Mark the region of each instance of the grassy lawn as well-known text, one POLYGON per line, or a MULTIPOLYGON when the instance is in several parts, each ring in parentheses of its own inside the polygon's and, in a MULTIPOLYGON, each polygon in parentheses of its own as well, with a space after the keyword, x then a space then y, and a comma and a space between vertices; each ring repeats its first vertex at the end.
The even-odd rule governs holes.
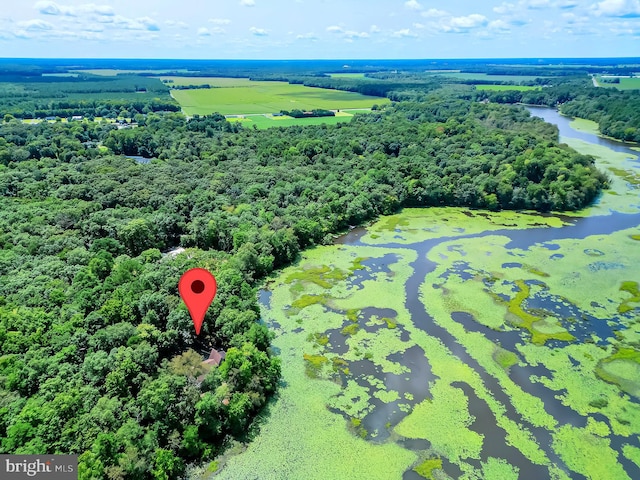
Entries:
MULTIPOLYGON (((179 103, 186 115, 204 115, 218 112, 224 115, 262 113, 274 113, 284 110, 338 109, 361 108, 368 108, 375 104, 384 104, 390 101, 385 98, 366 96, 355 93, 308 87, 301 85, 292 85, 286 82, 274 82, 260 81, 252 82, 247 79, 210 78, 206 80, 201 78, 202 83, 217 82, 209 84, 218 88, 186 90, 173 90, 172 95, 179 103)), ((183 81, 193 84, 196 79, 183 77, 183 81)))
POLYGON ((476 85, 476 90, 500 91, 512 91, 516 90, 519 91, 540 90, 542 87, 525 86, 513 85, 476 85))
POLYGON ((242 118, 228 118, 228 122, 240 122, 245 127, 252 128, 253 124, 259 129, 264 129, 276 127, 285 127, 297 125, 315 125, 326 124, 331 125, 350 121, 353 115, 342 112, 340 112, 334 117, 296 118, 287 116, 277 117, 258 115, 253 115, 242 118))

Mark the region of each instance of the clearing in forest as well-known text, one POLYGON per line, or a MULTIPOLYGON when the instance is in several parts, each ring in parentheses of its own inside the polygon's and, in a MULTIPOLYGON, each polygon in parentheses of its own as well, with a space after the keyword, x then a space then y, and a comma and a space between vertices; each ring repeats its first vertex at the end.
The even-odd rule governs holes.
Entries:
POLYGON ((476 90, 499 91, 520 91, 539 90, 542 88, 540 87, 529 86, 511 85, 476 85, 476 90))
POLYGON ((213 88, 176 90, 172 90, 172 95, 187 115, 205 115, 217 112, 226 115, 261 113, 277 113, 283 110, 290 111, 296 109, 304 111, 316 109, 337 110, 359 108, 369 108, 375 104, 385 104, 390 102, 386 98, 367 96, 356 93, 312 87, 275 81, 251 81, 247 79, 176 77, 161 77, 162 80, 173 79, 176 85, 185 85, 208 84, 213 88))

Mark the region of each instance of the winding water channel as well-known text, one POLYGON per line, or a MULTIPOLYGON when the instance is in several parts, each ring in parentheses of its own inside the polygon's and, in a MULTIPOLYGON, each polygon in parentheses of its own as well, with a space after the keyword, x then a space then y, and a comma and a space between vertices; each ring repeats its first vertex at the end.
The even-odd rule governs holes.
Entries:
MULTIPOLYGON (((439 340, 452 354, 475 371, 490 394, 504 409, 504 415, 528 430, 550 462, 570 478, 586 478, 557 454, 553 432, 528 421, 517 411, 499 379, 489 373, 448 328, 432 317, 429 299, 424 294, 425 277, 430 279, 439 264, 428 256, 434 249, 450 243, 473 240, 483 242, 485 238, 507 237, 508 241, 503 247, 508 251, 522 251, 542 247, 549 250, 551 257, 562 261, 563 255, 557 242, 567 239, 583 239, 596 235, 609 235, 640 226, 640 212, 626 213, 613 209, 575 217, 557 216, 563 223, 562 227, 534 226, 522 229, 495 229, 482 232, 439 237, 413 243, 401 242, 376 243, 375 247, 399 251, 413 250, 417 259, 410 263, 411 273, 404 285, 406 296, 405 307, 414 326, 439 340)), ((349 362, 348 374, 340 374, 344 386, 351 377, 363 388, 370 388, 371 378, 379 379, 389 389, 399 393, 400 398, 388 401, 370 397, 371 407, 359 422, 368 441, 379 444, 393 441, 418 455, 429 450, 431 446, 427 440, 399 438, 391 432, 417 405, 431 397, 429 384, 438 377, 432 371, 428 353, 417 344, 401 353, 390 355, 386 358, 407 368, 403 374, 390 373, 366 358, 349 362)), ((461 390, 468 399, 468 411, 473 421, 468 427, 485 438, 480 457, 465 461, 479 472, 489 457, 505 459, 517 469, 519 479, 541 479, 550 477, 548 466, 533 462, 508 440, 505 430, 498 425, 494 411, 466 382, 455 382, 450 385, 461 390)), ((584 429, 592 420, 607 424, 607 417, 597 412, 585 416, 568 406, 559 393, 545 385, 539 378, 551 378, 554 374, 543 365, 520 362, 509 367, 508 376, 524 393, 542 399, 545 411, 557 421, 558 428, 567 425, 584 429)), ((618 318, 601 319, 553 294, 531 296, 527 301, 527 309, 558 312, 559 324, 568 328, 577 341, 592 341, 603 348, 621 326, 618 318), (581 318, 569 327, 570 319, 581 318)), ((552 109, 529 107, 530 113, 558 126, 561 139, 577 139, 624 154, 638 162, 638 154, 627 145, 573 129, 570 125, 571 120, 552 109)), ((479 323, 469 312, 452 311, 449 320, 463 327, 465 332, 479 333, 504 349, 514 353, 523 342, 523 331, 516 329, 492 329, 479 323)), ((607 437, 627 478, 640 478, 640 466, 621 453, 625 446, 640 447, 637 435, 621 435, 611 432, 607 437)), ((349 281, 349 288, 358 288, 362 282, 385 272, 390 273, 389 266, 398 259, 393 252, 382 257, 362 261, 363 270, 355 270, 349 281)), ((382 328, 373 324, 372 319, 384 317, 394 319, 397 312, 392 309, 366 308, 360 312, 358 326, 371 334, 382 328)), ((349 349, 350 336, 341 327, 326 330, 330 353, 342 355, 349 349)), ((364 249, 371 244, 362 241, 369 229, 354 229, 336 241, 338 245, 364 249)), ((456 262, 455 267, 440 276, 457 275, 464 279, 472 278, 472 259, 456 262)), ((441 469, 453 479, 463 474, 458 465, 443 456, 441 469)), ((271 308, 271 292, 264 290, 260 292, 260 303, 265 312, 271 308)), ((601 261, 593 268, 624 268, 622 264, 601 261)), ((423 478, 413 468, 404 472, 404 480, 423 478)), ((503 269, 518 268, 522 265, 515 256, 513 261, 501 264, 503 269)), ((398 337, 402 342, 410 338, 410 333, 398 324, 398 337)), ((545 347, 562 348, 564 342, 550 339, 545 347)), ((525 283, 532 288, 544 286, 543 281, 529 280, 525 283)), ((325 304, 325 312, 338 315, 340 310, 325 304)), ((634 185, 627 185, 637 201, 638 197, 634 185)), ((336 415, 344 414, 340 408, 329 408, 336 415)), ((271 327, 280 328, 276 322, 267 320, 271 327)), ((638 399, 632 396, 629 401, 638 404, 638 399)), ((598 256, 598 249, 588 252, 598 256)))

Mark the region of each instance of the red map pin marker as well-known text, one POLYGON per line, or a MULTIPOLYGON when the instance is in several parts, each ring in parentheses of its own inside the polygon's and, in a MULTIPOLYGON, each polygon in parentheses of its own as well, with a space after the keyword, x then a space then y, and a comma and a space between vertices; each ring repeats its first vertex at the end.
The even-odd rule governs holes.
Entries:
POLYGON ((217 284, 214 276, 207 270, 200 268, 195 268, 187 271, 183 274, 179 281, 178 287, 180 295, 187 307, 192 318, 197 335, 199 335, 205 314, 212 302, 216 294, 217 288, 217 284))

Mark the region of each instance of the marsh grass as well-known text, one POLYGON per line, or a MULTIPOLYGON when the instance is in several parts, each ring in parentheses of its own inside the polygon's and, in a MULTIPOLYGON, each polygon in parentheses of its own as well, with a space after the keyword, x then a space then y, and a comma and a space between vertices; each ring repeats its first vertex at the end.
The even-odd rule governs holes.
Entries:
POLYGON ((438 458, 432 458, 424 461, 412 469, 421 476, 429 480, 433 480, 434 478, 433 474, 435 469, 436 470, 442 469, 442 459, 438 458))
POLYGON ((522 280, 516 280, 515 284, 518 289, 518 291, 512 300, 508 302, 508 311, 518 319, 511 320, 514 325, 526 329, 531 335, 531 342, 537 345, 542 345, 547 341, 552 339, 564 341, 571 341, 576 340, 574 336, 560 326, 553 326, 547 322, 544 318, 534 315, 525 310, 523 306, 524 301, 529 298, 530 292, 530 287, 522 280))
POLYGON ((305 371, 308 377, 313 378, 317 378, 321 376, 323 368, 329 361, 327 357, 322 355, 318 355, 304 354, 303 356, 305 363, 305 371))
POLYGON ((344 335, 354 335, 358 332, 360 328, 358 324, 356 323, 352 323, 352 324, 345 326, 340 332, 344 335))
POLYGON ((495 360, 503 369, 508 370, 512 366, 517 364, 519 360, 518 356, 514 353, 510 351, 497 347, 494 352, 493 356, 495 360))
POLYGON ((618 308, 618 313, 625 313, 635 309, 635 307, 629 304, 634 303, 640 303, 640 290, 638 282, 632 281, 624 281, 620 287, 620 291, 626 292, 632 294, 631 298, 628 298, 621 303, 618 308))

